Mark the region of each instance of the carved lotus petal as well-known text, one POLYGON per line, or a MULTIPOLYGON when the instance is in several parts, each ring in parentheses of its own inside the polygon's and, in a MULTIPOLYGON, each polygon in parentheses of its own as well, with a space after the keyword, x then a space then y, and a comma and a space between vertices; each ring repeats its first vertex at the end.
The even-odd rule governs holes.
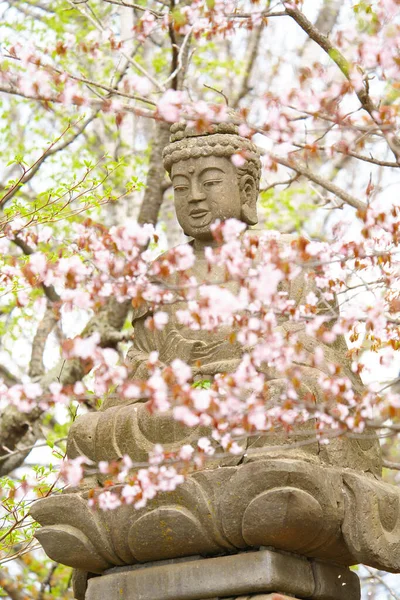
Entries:
POLYGON ((244 541, 250 546, 256 547, 263 546, 270 546, 280 549, 289 549, 299 552, 310 545, 319 536, 324 524, 324 517, 322 508, 318 501, 309 493, 297 488, 288 486, 275 488, 259 495, 251 501, 244 513, 242 524, 244 541))
POLYGON ((86 564, 86 557, 91 564, 95 560, 89 557, 96 555, 98 567, 94 572, 100 572, 109 566, 123 564, 113 550, 107 531, 101 523, 97 515, 89 507, 87 501, 78 494, 62 494, 39 500, 34 503, 31 509, 31 513, 34 519, 44 527, 35 534, 43 546, 47 554, 57 561, 66 564, 91 571, 86 564), (75 554, 84 560, 85 564, 68 562, 74 553, 67 553, 63 544, 70 540, 72 552, 74 536, 77 544, 75 554), (53 543, 52 536, 59 541, 53 543), (89 541, 88 550, 84 548, 89 541))
POLYGON ((157 560, 180 557, 196 554, 208 554, 218 552, 215 542, 208 537, 201 523, 192 512, 178 505, 168 505, 156 509, 142 516, 134 522, 130 529, 128 538, 132 552, 138 561, 150 561, 154 559, 156 547, 157 560))
POLYGON ((357 562, 361 562, 379 569, 395 572, 400 572, 400 492, 394 486, 352 473, 345 473, 343 477, 345 486, 346 508, 344 521, 342 529, 345 540, 352 554, 357 562))
POLYGON ((101 573, 111 566, 99 553, 87 537, 77 528, 67 525, 55 525, 42 528, 34 535, 42 545, 49 557, 58 562, 77 568, 82 568, 82 557, 84 557, 84 566, 87 571, 94 573, 101 573))
POLYGON ((311 556, 322 547, 326 550, 333 544, 340 544, 340 525, 343 515, 340 495, 341 481, 338 473, 309 463, 282 459, 270 460, 261 460, 243 465, 233 476, 222 492, 221 507, 223 529, 227 538, 238 548, 253 547, 268 545, 294 552, 298 551, 311 556))

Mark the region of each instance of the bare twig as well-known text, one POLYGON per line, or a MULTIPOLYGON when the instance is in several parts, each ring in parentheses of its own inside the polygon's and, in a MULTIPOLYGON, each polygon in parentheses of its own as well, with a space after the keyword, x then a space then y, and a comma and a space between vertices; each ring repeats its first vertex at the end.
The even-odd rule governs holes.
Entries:
MULTIPOLYGON (((329 148, 322 146, 312 146, 317 150, 326 152, 332 150, 341 154, 367 162, 379 166, 395 168, 400 168, 400 164, 396 162, 390 161, 386 161, 363 155, 355 152, 349 149, 342 149, 336 145, 329 148)), ((307 149, 307 145, 305 144, 294 143, 293 145, 300 148, 307 149)))
POLYGON ((221 95, 224 99, 227 106, 229 106, 229 100, 225 93, 224 94, 223 90, 219 90, 216 88, 207 84, 203 84, 204 87, 213 91, 221 95))
MULTIPOLYGON (((7 454, 0 456, 0 463, 5 461, 9 459, 10 457, 15 456, 22 453, 27 453, 34 449, 44 447, 49 447, 49 445, 46 441, 38 444, 37 443, 17 449, 13 451, 7 451, 7 454)), ((58 444, 67 440, 66 437, 54 441, 54 446, 57 446, 58 444)))
POLYGON ((10 577, 10 576, 4 569, 0 569, 0 588, 3 589, 11 600, 31 600, 32 596, 27 594, 26 591, 21 589, 19 585, 15 583, 15 579, 10 577))
POLYGON ((382 462, 382 466, 385 468, 393 470, 399 470, 400 472, 400 463, 393 462, 391 461, 383 460, 382 462))
POLYGON ((349 205, 358 210, 363 211, 367 209, 367 205, 336 185, 312 171, 302 163, 292 158, 287 159, 276 155, 271 155, 272 160, 295 171, 300 175, 304 176, 311 181, 319 185, 339 198, 349 205))
POLYGON ((54 563, 50 568, 47 575, 43 580, 41 583, 39 593, 37 600, 44 600, 45 598, 45 594, 46 588, 48 588, 50 593, 51 589, 51 582, 53 575, 55 571, 58 567, 58 563, 54 563))
POLYGON ((163 86, 167 86, 168 83, 177 77, 181 70, 184 69, 185 64, 184 58, 186 46, 188 45, 191 35, 193 27, 191 27, 186 34, 180 47, 176 59, 177 65, 166 80, 163 82, 163 86))
MULTIPOLYGON (((291 17, 302 28, 305 33, 323 49, 337 65, 342 73, 351 84, 352 65, 336 47, 332 43, 329 38, 318 30, 307 18, 301 11, 292 6, 286 6, 287 2, 284 0, 287 15, 291 17)), ((370 116, 374 123, 380 128, 382 125, 377 117, 377 108, 374 104, 369 94, 369 90, 368 79, 365 79, 364 84, 361 88, 354 88, 355 93, 362 107, 370 116)), ((398 161, 400 161, 400 144, 395 135, 388 135, 384 132, 384 136, 390 148, 398 161)))
POLYGON ((3 380, 6 385, 9 386, 17 384, 19 382, 17 378, 3 365, 0 364, 0 379, 3 380))
POLYGON ((262 21, 255 29, 252 34, 249 45, 248 51, 248 55, 243 77, 241 83, 240 88, 232 103, 232 108, 237 108, 240 102, 250 90, 249 84, 256 61, 261 38, 265 23, 262 21))
MULTIPOLYGON (((0 454, 5 457, 0 465, 0 476, 4 476, 22 463, 25 457, 24 451, 18 450, 18 445, 22 442, 26 446, 30 447, 40 435, 38 424, 43 414, 43 409, 37 406, 29 413, 21 413, 13 406, 7 406, 0 414, 0 454), (16 451, 16 455, 11 456, 10 452, 16 451)), ((100 333, 102 346, 114 346, 119 342, 115 338, 115 331, 120 331, 126 319, 130 306, 130 302, 120 303, 111 296, 103 308, 94 315, 82 333, 82 337, 89 337, 95 330, 100 333)), ((47 390, 50 383, 58 380, 62 385, 71 385, 80 380, 84 375, 84 367, 80 359, 75 358, 68 360, 62 360, 52 369, 43 376, 39 382, 43 390, 47 390)))
MULTIPOLYGON (((53 285, 47 285, 43 283, 41 285, 44 292, 49 301, 52 303, 60 302, 61 298, 56 291, 53 285)), ((28 256, 34 253, 34 250, 23 240, 16 235, 13 239, 12 242, 16 245, 28 256)))
POLYGON ((258 13, 256 11, 249 13, 237 12, 231 13, 227 15, 229 19, 250 19, 254 18, 254 16, 258 14, 261 18, 268 18, 273 17, 286 16, 286 11, 278 11, 274 12, 269 10, 262 11, 258 13))
MULTIPOLYGON (((322 34, 327 35, 331 32, 339 16, 340 11, 343 5, 342 0, 323 0, 322 4, 315 22, 315 26, 322 34)), ((310 38, 306 38, 305 42, 299 51, 299 56, 302 57, 306 52, 312 41, 310 38)))
MULTIPOLYGON (((10 200, 18 192, 22 185, 23 185, 30 181, 49 157, 63 150, 75 141, 92 121, 96 118, 97 114, 97 111, 81 123, 72 136, 64 141, 60 142, 63 137, 75 124, 69 124, 59 137, 55 140, 31 167, 24 171, 22 175, 16 183, 11 188, 0 200, 0 205, 3 205, 10 200)), ((27 254, 33 253, 32 252, 23 251, 27 254)))
MULTIPOLYGON (((47 71, 51 71, 61 75, 66 76, 70 79, 78 82, 86 84, 93 93, 95 92, 92 88, 97 88, 107 92, 107 97, 114 95, 118 95, 133 100, 137 100, 155 107, 156 103, 149 99, 137 94, 129 94, 118 90, 118 85, 121 79, 120 76, 114 86, 108 86, 82 76, 75 75, 65 70, 55 67, 55 66, 46 64, 42 68, 47 71)), ((15 60, 20 60, 19 58, 11 54, 6 57, 15 60)), ((127 64, 133 57, 134 53, 128 55, 130 60, 125 59, 127 64)), ((102 100, 104 96, 99 95, 102 100)))
POLYGON ((288 187, 298 179, 299 175, 300 174, 296 174, 295 176, 283 181, 277 181, 264 187, 260 189, 260 193, 262 193, 279 186, 284 185, 288 186, 288 187))
MULTIPOLYGON (((120 54, 138 71, 152 83, 155 88, 162 92, 164 91, 164 87, 158 83, 156 79, 149 73, 136 61, 132 57, 120 49, 120 54)), ((70 0, 68 0, 69 4, 75 9, 77 10, 88 19, 89 19, 96 28, 104 34, 105 30, 100 21, 87 13, 86 6, 83 7, 77 6, 70 0)))
POLYGON ((105 2, 118 6, 132 8, 140 11, 147 12, 148 12, 157 18, 162 18, 164 14, 153 10, 149 8, 145 5, 141 5, 134 3, 127 2, 124 0, 105 0, 105 2))
POLYGON ((369 567, 364 565, 364 566, 370 574, 370 576, 380 583, 392 597, 395 600, 400 600, 400 596, 396 594, 393 590, 387 583, 377 572, 373 570, 369 567))

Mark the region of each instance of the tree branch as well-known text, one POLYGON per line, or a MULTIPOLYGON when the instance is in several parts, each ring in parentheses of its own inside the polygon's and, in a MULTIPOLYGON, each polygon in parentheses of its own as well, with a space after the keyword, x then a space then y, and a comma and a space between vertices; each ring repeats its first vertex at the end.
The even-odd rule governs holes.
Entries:
POLYGON ((175 33, 172 26, 170 26, 170 33, 172 44, 173 59, 172 64, 171 73, 167 79, 163 83, 164 86, 173 80, 173 89, 180 89, 180 82, 178 76, 182 70, 183 74, 180 79, 183 80, 184 78, 187 61, 189 46, 189 42, 191 35, 192 29, 191 27, 184 37, 179 50, 177 49, 177 45, 175 39, 175 33))
POLYGON ((107 3, 122 7, 126 7, 131 8, 145 12, 147 11, 148 12, 157 18, 162 18, 164 15, 145 6, 134 3, 127 2, 124 0, 103 0, 107 3))
POLYGON ((60 317, 59 308, 51 304, 46 307, 46 310, 42 320, 39 324, 33 340, 31 358, 29 366, 29 376, 34 379, 43 376, 45 370, 43 362, 43 356, 47 340, 50 334, 60 317))
MULTIPOLYGON (((0 415, 0 457, 19 449, 17 445, 32 446, 40 435, 39 423, 44 411, 38 405, 29 413, 22 413, 10 405, 3 410, 0 415)), ((82 337, 88 337, 95 331, 99 331, 101 338, 101 345, 113 347, 118 343, 115 332, 120 330, 124 324, 130 308, 130 300, 120 304, 115 298, 111 297, 100 311, 94 315, 85 329, 82 333, 82 337)), ((83 365, 78 358, 67 360, 62 360, 52 369, 41 378, 39 382, 43 390, 47 390, 50 383, 57 381, 63 385, 72 385, 77 381, 81 380, 85 373, 83 365)), ((0 463, 0 476, 4 476, 22 464, 27 454, 22 453, 7 457, 3 464, 0 463)))
MULTIPOLYGON (((42 282, 41 286, 48 300, 52 303, 60 302, 61 298, 56 291, 53 285, 46 285, 42 282)), ((16 245, 22 250, 25 255, 29 256, 35 252, 27 243, 16 235, 11 241, 16 245)))
POLYGON ((32 596, 29 595, 19 587, 4 569, 0 569, 0 588, 4 589, 4 590, 11 600, 31 600, 32 596))
POLYGON ((383 460, 382 462, 382 466, 385 468, 393 470, 397 470, 400 471, 400 463, 393 462, 391 461, 383 460))
POLYGON ((22 454, 7 456, 16 449, 18 444, 21 443, 25 446, 30 446, 34 444, 39 434, 38 421, 43 412, 38 406, 28 414, 22 413, 13 406, 8 406, 0 413, 0 457, 2 461, 0 464, 0 477, 4 476, 9 473, 22 464, 25 458, 30 451, 22 452, 22 454))
POLYGON ((19 381, 4 365, 0 365, 0 379, 2 379, 7 386, 15 385, 15 384, 19 383, 19 381))
MULTIPOLYGON (((156 129, 152 144, 148 173, 145 192, 138 217, 138 223, 142 224, 147 223, 155 225, 157 222, 165 190, 165 175, 162 166, 162 152, 169 141, 170 129, 170 124, 160 121, 156 125, 156 129)), ((172 78, 174 89, 182 89, 189 56, 190 33, 185 36, 178 51, 177 39, 173 28, 169 28, 169 33, 172 49, 171 72, 170 76, 167 81, 172 78)), ((172 0, 171 9, 174 5, 174 0, 172 0)))
POLYGON ((250 90, 249 84, 257 57, 261 38, 265 23, 262 21, 255 29, 251 37, 249 45, 247 62, 245 68, 244 74, 238 94, 233 101, 232 106, 235 110, 241 101, 250 90))
MULTIPOLYGON (((120 49, 120 54, 131 64, 134 66, 137 71, 138 71, 152 83, 155 88, 162 92, 165 90, 152 75, 146 71, 146 69, 125 52, 120 49)), ((83 15, 100 31, 104 34, 105 30, 104 27, 98 19, 91 16, 84 7, 81 7, 73 3, 72 0, 68 0, 68 2, 74 9, 79 11, 83 15)))
MULTIPOLYGON (((324 35, 328 36, 337 21, 340 11, 343 5, 342 0, 324 0, 315 22, 315 27, 324 35)), ((299 52, 299 56, 304 56, 311 41, 308 37, 299 52)))
POLYGON ((164 147, 169 143, 170 128, 168 123, 162 122, 157 122, 155 133, 153 140, 150 158, 149 167, 145 191, 138 217, 138 223, 142 224, 147 223, 156 224, 163 198, 164 193, 163 189, 164 175, 164 171, 162 167, 162 154, 164 147))
MULTIPOLYGON (((7 454, 0 456, 0 463, 4 462, 10 458, 19 454, 24 453, 25 455, 35 448, 45 447, 49 446, 47 442, 44 442, 39 444, 35 443, 29 446, 18 448, 17 450, 11 451, 7 454)), ((53 446, 55 446, 62 442, 66 441, 69 438, 65 437, 66 438, 61 438, 53 442, 53 446)))
MULTIPOLYGON (((25 93, 18 89, 15 85, 9 83, 0 85, 0 91, 9 94, 47 104, 53 103, 65 105, 64 101, 58 95, 46 96, 38 94, 34 95, 34 94, 25 93)), ((154 118, 154 113, 151 111, 126 104, 121 107, 121 110, 135 114, 135 115, 147 118, 154 118)), ((85 98, 84 101, 96 110, 101 110, 107 108, 109 105, 109 99, 107 98, 102 99, 94 98, 85 98)), ((72 99, 71 104, 80 107, 82 104, 82 98, 72 99)))
POLYGON ((292 158, 286 159, 282 157, 271 155, 272 160, 297 172, 298 174, 303 176, 330 192, 342 200, 347 204, 358 210, 363 211, 367 210, 367 205, 363 202, 351 195, 341 188, 324 178, 312 172, 307 166, 292 158))
MULTIPOLYGON (((396 168, 400 168, 400 164, 396 162, 390 161, 386 161, 377 159, 360 154, 350 150, 351 149, 342 149, 339 147, 334 145, 332 148, 327 148, 323 146, 314 146, 317 150, 326 152, 330 150, 334 150, 334 151, 347 156, 355 158, 359 160, 380 166, 387 167, 396 168)), ((308 145, 295 143, 293 145, 299 148, 306 149, 308 145)))
MULTIPOLYGON (((58 143, 67 132, 73 125, 70 124, 55 141, 49 147, 35 163, 28 169, 27 169, 16 183, 0 200, 0 205, 3 205, 7 202, 12 199, 15 194, 20 190, 21 186, 30 181, 49 157, 63 150, 75 141, 84 131, 89 124, 96 118, 98 111, 97 111, 88 118, 82 124, 70 138, 60 143, 58 143)), ((27 254, 30 252, 23 251, 27 254)), ((14 240, 18 245, 17 241, 14 240)))
POLYGON ((364 565, 364 566, 370 574, 370 576, 380 583, 386 590, 391 596, 394 600, 400 600, 400 598, 393 590, 385 581, 384 579, 368 566, 364 565))

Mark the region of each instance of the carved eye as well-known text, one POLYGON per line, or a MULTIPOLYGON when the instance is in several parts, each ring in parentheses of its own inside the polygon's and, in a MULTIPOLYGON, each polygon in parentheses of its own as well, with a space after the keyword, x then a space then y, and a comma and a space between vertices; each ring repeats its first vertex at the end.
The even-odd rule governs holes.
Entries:
POLYGON ((188 186, 181 184, 183 185, 178 185, 174 186, 174 190, 175 192, 179 192, 184 193, 188 191, 188 186))
POLYGON ((207 189, 209 189, 217 185, 222 182, 222 179, 216 179, 214 180, 208 180, 203 183, 203 186, 207 189))

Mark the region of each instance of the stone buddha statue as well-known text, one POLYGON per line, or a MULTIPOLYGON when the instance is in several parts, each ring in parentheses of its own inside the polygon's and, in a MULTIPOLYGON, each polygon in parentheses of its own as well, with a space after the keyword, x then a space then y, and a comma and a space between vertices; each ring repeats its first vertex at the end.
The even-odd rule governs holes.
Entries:
MULTIPOLYGON (((210 284, 218 283, 236 294, 239 290, 235 281, 224 282, 224 271, 218 267, 211 268, 205 257, 205 248, 217 245, 211 230, 212 223, 233 218, 244 222, 250 235, 257 235, 257 206, 261 169, 260 157, 255 145, 247 139, 239 136, 235 124, 223 123, 213 126, 210 132, 200 135, 182 122, 171 126, 171 143, 164 149, 164 165, 172 181, 177 219, 185 234, 193 239, 189 242, 197 259, 192 268, 186 271, 187 277, 194 276, 197 282, 210 284), (230 157, 240 152, 247 158, 241 167, 235 167, 230 157)), ((155 443, 160 443, 170 452, 178 450, 180 446, 208 433, 206 429, 185 428, 180 425, 168 414, 149 415, 144 403, 138 406, 136 400, 123 400, 116 395, 106 401, 99 413, 80 417, 73 425, 69 433, 68 454, 71 459, 82 454, 94 461, 117 459, 127 454, 135 461, 144 462, 155 443), (131 429, 132 423, 137 423, 140 436, 131 429)), ((217 373, 230 373, 238 367, 244 351, 241 343, 231 343, 231 327, 219 327, 218 331, 194 330, 181 324, 175 314, 187 305, 178 296, 161 308, 168 314, 168 324, 161 330, 150 331, 146 326, 146 320, 152 313, 151 307, 143 302, 133 313, 134 341, 126 357, 132 379, 146 379, 149 355, 156 350, 162 364, 169 365, 176 357, 188 363, 197 378, 211 378, 217 373)), ((293 442, 305 441, 303 430, 311 430, 315 424, 312 420, 303 427, 296 427, 300 437, 268 434, 249 439, 242 443, 243 449, 284 444, 285 448, 274 450, 278 453, 323 457, 326 462, 343 466, 355 465, 364 470, 379 473, 380 461, 377 440, 373 435, 361 445, 357 439, 343 438, 333 441, 327 448, 316 443, 314 431, 309 434, 310 444, 293 451, 293 442)), ((340 335, 334 344, 323 344, 327 363, 339 364, 356 389, 360 391, 361 381, 351 370, 344 338, 340 335)), ((281 288, 296 305, 305 303, 313 284, 306 280, 303 272, 288 285, 282 284, 281 288)), ((318 381, 320 370, 310 365, 297 365, 302 374, 301 394, 311 393, 317 397, 321 396, 318 381)), ((284 331, 297 330, 297 335, 310 357, 321 343, 302 332, 303 327, 280 318, 278 327, 284 331)), ((287 382, 271 369, 263 369, 268 377, 272 404, 275 389, 277 398, 287 382)), ((173 276, 157 279, 161 288, 178 283, 173 276)), ((329 306, 322 302, 317 308, 319 315, 329 313, 329 306)), ((294 236, 284 235, 280 237, 280 245, 290 244, 294 236)), ((242 457, 228 459, 229 464, 240 461, 242 457)), ((331 328, 336 320, 332 318, 326 325, 331 328)), ((326 364, 320 368, 326 373, 330 372, 326 364)))
MULTIPOLYGON (((388 570, 400 570, 400 496, 398 490, 381 481, 381 459, 377 437, 370 431, 361 439, 348 437, 334 438, 328 445, 318 443, 314 420, 310 420, 289 438, 281 431, 250 436, 242 441, 243 455, 209 460, 202 471, 193 472, 174 492, 162 493, 140 510, 124 505, 110 512, 90 511, 86 499, 92 487, 101 482, 101 476, 89 478, 81 490, 42 500, 33 505, 32 515, 43 526, 36 535, 51 558, 77 568, 78 579, 91 577, 86 597, 83 584, 76 585, 77 598, 175 599, 192 600, 274 591, 317 600, 359 600, 359 586, 346 566, 361 562, 388 570), (244 570, 240 584, 216 582, 216 586, 182 594, 171 582, 171 592, 139 592, 135 586, 161 565, 139 569, 139 564, 172 559, 184 586, 186 557, 197 557, 202 566, 215 564, 207 561, 236 560, 233 570, 241 573, 245 553, 264 551, 282 557, 296 555, 300 572, 311 573, 307 584, 284 579, 246 587, 244 570), (113 581, 110 594, 101 592, 106 581, 113 581), (325 582, 335 579, 332 589, 325 591, 325 582), (343 592, 335 577, 347 586, 343 592), (119 596, 116 591, 123 588, 125 595, 119 596)), ((181 123, 171 127, 171 142, 164 151, 164 164, 173 184, 177 218, 194 251, 196 261, 188 273, 204 284, 221 282, 221 270, 217 267, 209 269, 204 249, 217 244, 210 229, 214 221, 234 218, 244 222, 252 236, 257 222, 256 206, 261 171, 259 154, 254 144, 238 135, 237 127, 229 123, 216 124, 203 135, 181 123), (230 158, 239 153, 246 157, 243 165, 237 168, 230 158)), ((100 411, 79 417, 71 428, 68 441, 68 457, 85 456, 94 461, 119 459, 127 454, 135 462, 144 462, 156 443, 170 453, 210 432, 204 427, 187 427, 175 421, 169 413, 149 414, 145 400, 121 399, 116 395, 105 402, 100 411)), ((153 309, 146 302, 133 310, 134 342, 126 357, 132 379, 146 379, 149 354, 155 350, 165 366, 178 357, 191 365, 195 377, 203 378, 234 371, 242 358, 244 347, 229 340, 232 330, 222 327, 216 332, 190 329, 179 322, 176 314, 186 303, 180 298, 162 309, 168 313, 168 323, 162 331, 150 331, 145 324, 153 309)), ((339 364, 357 391, 363 384, 351 370, 344 338, 339 336, 333 344, 323 344, 325 363, 316 368, 311 358, 320 343, 307 334, 302 325, 280 318, 277 326, 283 333, 295 329, 308 357, 298 367, 301 374, 300 397, 311 393, 320 399, 319 378, 321 371, 328 373, 329 363, 339 364)), ((303 304, 313 284, 301 273, 282 289, 296 305, 303 304)), ((277 372, 265 366, 262 371, 268 376, 270 395, 265 402, 277 401, 285 382, 277 372)), ((159 278, 158 283, 173 288, 174 278, 159 278)), ((317 312, 326 316, 329 306, 317 305, 317 312)), ((293 237, 282 235, 278 244, 289 244, 293 237)), ((223 284, 235 293, 237 284, 228 281, 223 284)), ((333 327, 334 316, 326 325, 333 327)))
MULTIPOLYGON (((170 176, 173 185, 176 215, 183 232, 193 240, 189 243, 193 248, 196 259, 194 267, 187 272, 187 276, 194 275, 199 282, 215 283, 221 280, 221 270, 216 268, 210 273, 204 254, 205 248, 216 244, 210 228, 215 221, 233 218, 243 221, 249 227, 257 223, 257 201, 261 170, 260 158, 256 148, 250 141, 237 135, 237 126, 226 123, 214 126, 208 135, 199 135, 196 131, 179 122, 171 127, 171 143, 164 149, 164 165, 170 176), (246 152, 246 162, 241 168, 235 167, 231 160, 232 155, 240 151, 246 152)), ((241 355, 240 348, 226 341, 232 331, 221 331, 217 334, 190 330, 179 324, 175 316, 176 310, 183 308, 181 304, 169 311, 168 306, 162 308, 169 313, 168 326, 161 332, 151 333, 143 326, 149 309, 143 305, 134 313, 133 322, 135 330, 134 343, 127 356, 133 378, 146 375, 143 366, 152 350, 156 350, 162 363, 168 364, 175 358, 180 358, 188 362, 194 368, 198 375, 211 376, 218 372, 232 371, 241 355), (195 367, 200 361, 201 367, 195 367)))

